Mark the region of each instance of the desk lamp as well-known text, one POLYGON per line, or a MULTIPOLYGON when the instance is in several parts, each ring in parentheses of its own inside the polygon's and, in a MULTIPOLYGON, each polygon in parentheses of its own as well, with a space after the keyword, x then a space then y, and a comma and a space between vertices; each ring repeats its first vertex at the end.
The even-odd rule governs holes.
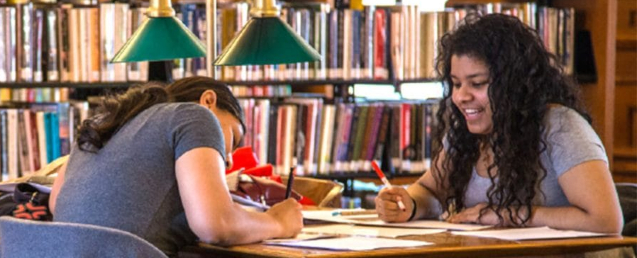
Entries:
POLYGON ((185 58, 202 57, 206 56, 205 46, 202 43, 184 24, 175 17, 175 13, 170 0, 150 0, 150 5, 146 13, 148 18, 134 33, 131 37, 118 52, 111 61, 112 63, 123 62, 154 61, 169 60, 181 58, 185 58))
MULTIPOLYGON (((280 12, 274 0, 253 0, 250 12, 251 18, 236 37, 229 43, 220 55, 214 62, 214 65, 222 66, 241 65, 254 65, 277 64, 317 61, 321 56, 299 36, 294 31, 291 27, 279 18, 280 12)), ((215 4, 213 0, 207 0, 206 3, 215 4)), ((211 42, 207 42, 210 51, 211 42)), ((208 11, 212 8, 207 7, 208 11)))

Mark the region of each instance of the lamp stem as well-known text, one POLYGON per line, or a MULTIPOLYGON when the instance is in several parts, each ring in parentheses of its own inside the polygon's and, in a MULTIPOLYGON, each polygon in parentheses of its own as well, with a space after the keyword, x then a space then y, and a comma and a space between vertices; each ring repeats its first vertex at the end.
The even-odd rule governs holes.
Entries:
POLYGON ((274 17, 279 16, 280 12, 277 6, 276 5, 276 0, 256 0, 254 1, 254 5, 251 9, 250 12, 251 16, 256 17, 274 17))
POLYGON ((175 16, 175 12, 172 6, 171 0, 150 0, 150 5, 146 13, 148 17, 173 17, 175 16))
POLYGON ((216 79, 216 70, 213 64, 215 59, 217 55, 217 10, 216 0, 206 0, 206 29, 206 63, 207 73, 210 78, 216 79))

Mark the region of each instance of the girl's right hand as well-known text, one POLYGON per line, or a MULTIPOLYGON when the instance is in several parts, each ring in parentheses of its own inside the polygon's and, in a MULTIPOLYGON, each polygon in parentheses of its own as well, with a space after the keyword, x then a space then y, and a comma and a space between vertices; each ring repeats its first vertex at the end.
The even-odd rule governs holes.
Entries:
POLYGON ((282 202, 276 204, 271 207, 266 213, 274 218, 279 224, 281 229, 280 233, 276 238, 292 238, 296 236, 303 228, 303 217, 301 211, 302 205, 292 198, 288 198, 288 199, 282 202))
POLYGON ((404 188, 400 187, 392 187, 390 188, 383 188, 375 199, 376 208, 379 218, 386 222, 404 222, 408 221, 411 215, 414 208, 413 202, 411 197, 408 192, 404 188), (405 211, 401 210, 398 205, 398 201, 402 201, 405 206, 405 211))

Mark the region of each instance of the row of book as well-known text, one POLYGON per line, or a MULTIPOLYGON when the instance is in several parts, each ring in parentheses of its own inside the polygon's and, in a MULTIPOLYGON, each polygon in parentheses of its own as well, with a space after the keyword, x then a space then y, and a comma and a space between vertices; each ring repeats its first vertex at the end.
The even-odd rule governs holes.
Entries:
POLYGON ((3 181, 31 174, 57 158, 69 153, 76 127, 80 121, 89 115, 88 104, 84 102, 77 102, 73 103, 65 102, 66 103, 30 104, 20 107, 6 107, 0 108, 0 170, 3 181))
POLYGON ((242 144, 252 146, 261 164, 268 163, 274 165, 276 173, 287 173, 292 166, 299 165, 303 168, 296 170, 297 174, 306 176, 364 172, 371 172, 371 161, 376 160, 381 162, 384 169, 394 174, 409 173, 422 173, 430 166, 432 130, 435 123, 435 113, 437 109, 437 101, 380 102, 326 104, 320 98, 291 97, 282 101, 248 98, 240 100, 245 113, 247 130, 242 144))
POLYGON ((459 18, 463 17, 469 12, 476 12, 484 14, 500 13, 517 17, 530 27, 535 29, 543 41, 545 46, 549 51, 557 56, 566 73, 570 74, 574 73, 575 21, 575 8, 556 8, 544 6, 538 6, 535 2, 519 3, 493 2, 495 3, 475 4, 462 4, 454 6, 459 18))
POLYGON ((0 104, 10 103, 15 102, 27 102, 31 103, 36 102, 65 102, 69 100, 69 92, 73 90, 66 88, 36 87, 38 88, 0 88, 0 104))
MULTIPOLYGON (((534 2, 524 3, 500 3, 456 6, 443 12, 426 12, 419 6, 398 6, 384 7, 366 6, 362 9, 330 9, 330 5, 321 3, 283 6, 281 16, 295 31, 320 53, 322 58, 317 62, 259 66, 215 67, 217 79, 228 81, 358 79, 403 80, 434 78, 434 62, 437 52, 436 43, 445 32, 453 29, 458 21, 471 12, 490 13, 503 13, 516 16, 532 27, 537 29, 548 49, 558 56, 569 72, 573 71, 574 10, 539 7, 534 2)), ((0 82, 31 82, 52 81, 85 82, 143 81, 147 79, 148 63, 113 64, 109 62, 144 19, 144 7, 122 3, 102 3, 92 6, 75 6, 68 4, 28 4, 0 5, 0 24, 4 33, 0 34, 0 82)), ((249 20, 249 5, 243 1, 219 6, 216 51, 221 52, 249 20)), ((205 6, 201 4, 175 4, 176 15, 202 42, 206 42, 206 17, 205 6)), ((207 74, 205 58, 175 59, 172 74, 174 79, 207 74)))
POLYGON ((109 62, 134 31, 143 21, 145 8, 131 7, 126 3, 103 3, 92 6, 74 6, 70 4, 39 4, 28 3, 24 4, 0 5, 0 28, 4 32, 0 34, 0 82, 49 82, 53 81, 72 82, 108 82, 147 81, 148 62, 122 64, 113 64, 109 62))
MULTIPOLYGON (((322 58, 316 62, 275 65, 228 67, 216 67, 218 79, 226 81, 295 80, 355 79, 398 80, 429 79, 435 77, 435 60, 437 52, 437 42, 443 34, 455 28, 456 24, 468 14, 474 12, 485 14, 490 13, 500 13, 516 16, 531 27, 537 29, 549 50, 557 55, 569 74, 573 71, 574 25, 575 11, 571 8, 538 7, 534 1, 525 3, 502 3, 462 5, 439 12, 427 12, 420 6, 403 5, 387 7, 366 6, 361 9, 331 9, 328 4, 293 4, 282 7, 281 19, 285 21, 310 45, 318 51, 322 58)), ((219 53, 233 39, 249 19, 249 7, 247 3, 235 3, 219 9, 218 18, 218 41, 216 46, 219 53)), ((184 4, 177 15, 182 17, 185 24, 204 40, 204 35, 200 33, 201 25, 205 20, 204 6, 193 4, 184 4)), ((177 78, 197 73, 196 67, 205 66, 205 61, 183 60, 176 63, 173 76, 177 78)))

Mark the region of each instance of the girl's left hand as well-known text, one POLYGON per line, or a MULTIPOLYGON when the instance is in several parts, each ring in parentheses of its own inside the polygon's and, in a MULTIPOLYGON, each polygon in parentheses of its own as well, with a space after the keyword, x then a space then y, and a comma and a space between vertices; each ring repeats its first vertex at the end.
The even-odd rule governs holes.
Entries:
POLYGON ((487 203, 481 203, 473 207, 467 208, 456 214, 451 215, 447 220, 447 222, 454 223, 472 223, 484 225, 488 225, 509 226, 513 224, 510 221, 509 215, 507 210, 503 210, 502 215, 504 220, 502 224, 497 215, 493 210, 488 208, 484 210, 482 216, 480 216, 480 212, 487 207, 487 203))

